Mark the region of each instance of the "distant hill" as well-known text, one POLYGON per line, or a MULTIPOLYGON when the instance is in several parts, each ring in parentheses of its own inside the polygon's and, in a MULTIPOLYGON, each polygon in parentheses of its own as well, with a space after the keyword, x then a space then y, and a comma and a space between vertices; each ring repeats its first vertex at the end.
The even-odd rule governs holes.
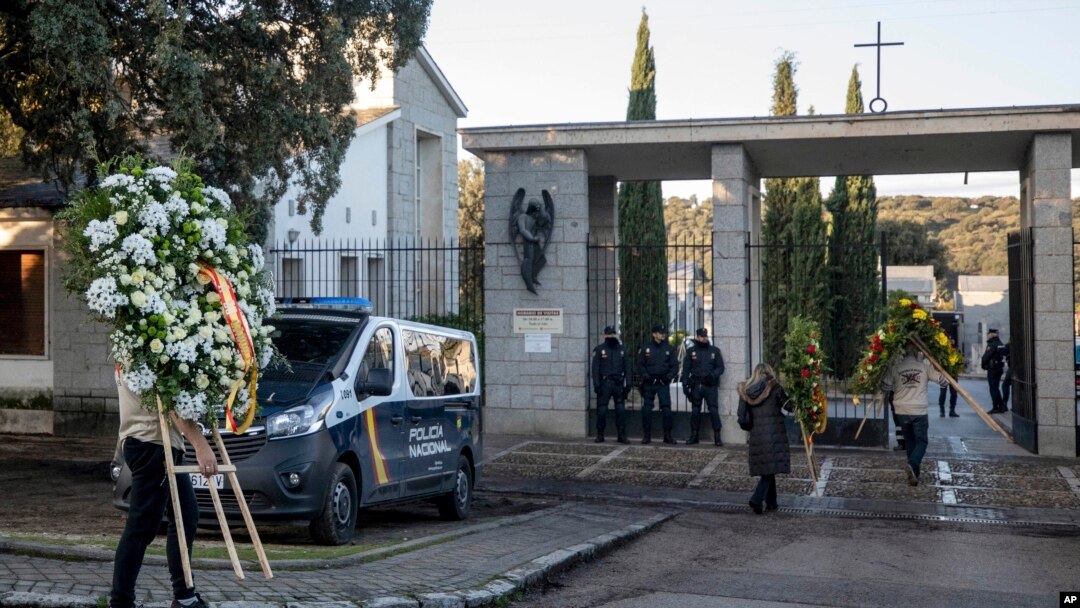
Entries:
MULTIPOLYGON (((988 196, 973 198, 907 195, 878 197, 878 220, 909 220, 925 225, 931 237, 937 239, 945 248, 948 268, 945 289, 955 289, 955 277, 960 274, 993 275, 1007 274, 1007 234, 1019 229, 1019 202, 1017 198, 988 196)), ((712 229, 712 208, 708 201, 699 202, 695 196, 688 199, 669 197, 665 202, 665 221, 670 242, 682 241, 687 238, 704 239, 712 229)), ((1074 229, 1076 236, 1080 240, 1080 197, 1074 200, 1074 229)))

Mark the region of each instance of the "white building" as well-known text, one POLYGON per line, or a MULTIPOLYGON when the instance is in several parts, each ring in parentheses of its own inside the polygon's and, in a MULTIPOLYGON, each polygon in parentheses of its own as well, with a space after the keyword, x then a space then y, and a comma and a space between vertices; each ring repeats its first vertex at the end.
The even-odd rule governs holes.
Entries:
MULTIPOLYGON (((413 59, 396 72, 384 70, 373 91, 369 82, 356 82, 356 100, 351 109, 356 121, 356 130, 340 171, 342 182, 339 191, 327 204, 322 233, 316 236, 310 228, 310 216, 296 213, 295 194, 289 191, 275 209, 269 260, 275 265, 280 296, 363 296, 371 298, 379 309, 386 305, 388 277, 410 277, 445 267, 447 260, 412 255, 399 259, 383 250, 387 242, 408 249, 420 242, 443 243, 457 239, 457 122, 468 111, 426 49, 421 46, 413 59), (351 251, 336 251, 343 246, 351 251)), ((451 298, 454 290, 440 287, 436 299, 451 298)), ((428 298, 430 294, 407 294, 416 298, 428 298)), ((434 308, 453 306, 448 301, 434 308)))
POLYGON ((885 279, 887 291, 902 290, 918 298, 920 305, 928 309, 932 309, 936 302, 936 287, 933 265, 915 266, 890 266, 886 267, 885 279))
POLYGON ((977 371, 985 345, 987 330, 991 328, 999 329, 999 338, 1005 343, 1009 343, 1009 287, 1008 276, 998 275, 989 276, 967 275, 959 275, 958 286, 955 296, 956 310, 963 315, 961 335, 962 347, 973 371, 977 371))

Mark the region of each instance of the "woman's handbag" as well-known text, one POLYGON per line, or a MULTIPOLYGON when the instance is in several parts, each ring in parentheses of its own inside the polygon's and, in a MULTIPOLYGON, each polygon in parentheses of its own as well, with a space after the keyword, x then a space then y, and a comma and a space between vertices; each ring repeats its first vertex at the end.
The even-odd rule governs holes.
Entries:
POLYGON ((745 400, 740 399, 740 401, 737 413, 737 421, 740 428, 745 431, 750 431, 753 426, 753 417, 751 409, 745 400))

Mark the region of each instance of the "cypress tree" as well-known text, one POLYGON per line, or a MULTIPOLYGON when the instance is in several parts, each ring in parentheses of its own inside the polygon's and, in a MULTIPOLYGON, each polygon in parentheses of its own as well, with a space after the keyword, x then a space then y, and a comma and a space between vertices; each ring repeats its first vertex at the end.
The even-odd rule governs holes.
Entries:
MULTIPOLYGON (((859 351, 866 336, 878 320, 880 292, 875 241, 877 213, 876 192, 872 176, 838 176, 826 204, 832 218, 828 265, 832 312, 825 334, 827 355, 831 358, 830 365, 837 377, 848 377, 858 361, 859 351)), ((849 114, 863 113, 864 109, 857 63, 852 70, 848 85, 845 112, 849 114)))
MULTIPOLYGON (((784 351, 784 337, 786 333, 791 295, 790 279, 792 272, 790 246, 794 244, 791 228, 796 199, 798 178, 771 178, 765 180, 764 212, 762 222, 762 244, 766 246, 762 258, 762 324, 765 360, 776 369, 779 365, 784 351)), ((790 116, 796 114, 797 90, 793 79, 797 67, 794 53, 785 51, 775 63, 771 115, 776 116, 790 116)))
MULTIPOLYGON (((668 324, 667 289, 666 235, 660 181, 620 183, 618 200, 619 260, 622 338, 632 353, 649 338, 651 326, 655 324, 668 324)), ((643 10, 637 33, 637 44, 632 64, 627 120, 656 120, 655 66, 654 51, 650 44, 650 33, 647 13, 643 10)))
POLYGON ((826 250, 827 226, 824 219, 819 177, 799 178, 796 188, 796 200, 792 216, 791 231, 795 247, 790 251, 791 262, 789 316, 801 316, 820 324, 828 319, 830 307, 829 275, 826 265, 826 250))

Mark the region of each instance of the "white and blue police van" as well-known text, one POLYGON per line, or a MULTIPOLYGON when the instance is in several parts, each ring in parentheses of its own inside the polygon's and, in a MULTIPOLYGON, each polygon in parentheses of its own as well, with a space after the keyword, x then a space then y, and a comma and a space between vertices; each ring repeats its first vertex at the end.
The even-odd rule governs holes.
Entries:
MULTIPOLYGON (((481 379, 475 335, 465 331, 372 315, 372 304, 364 298, 312 298, 308 300, 285 300, 279 308, 273 340, 289 365, 272 366, 261 374, 258 395, 260 409, 254 424, 241 436, 220 430, 251 513, 256 520, 286 522, 307 521, 314 541, 333 545, 346 544, 353 538, 359 508, 422 499, 434 500, 443 519, 458 520, 468 518, 482 445, 481 379)), ((204 524, 214 520, 208 482, 225 489, 222 474, 212 479, 191 475, 204 524)), ((115 489, 115 506, 127 510, 131 473, 121 465, 115 489)), ((233 491, 219 493, 228 517, 241 517, 233 491)))

